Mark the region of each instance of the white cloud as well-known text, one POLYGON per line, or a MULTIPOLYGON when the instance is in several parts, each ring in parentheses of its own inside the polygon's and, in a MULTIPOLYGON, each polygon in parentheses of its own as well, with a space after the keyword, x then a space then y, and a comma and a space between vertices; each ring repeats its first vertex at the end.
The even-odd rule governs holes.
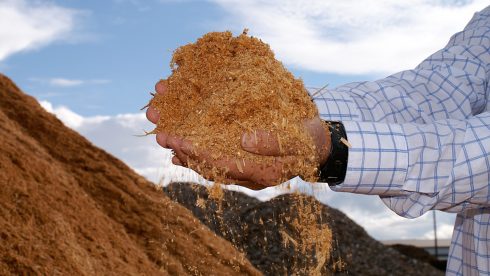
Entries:
POLYGON ((29 81, 43 84, 55 87, 73 87, 85 85, 98 85, 107 84, 111 82, 111 80, 107 79, 72 79, 59 77, 53 78, 42 78, 32 77, 34 78, 29 78, 29 81))
POLYGON ((54 107, 50 102, 46 101, 40 101, 40 105, 47 111, 54 114, 59 119, 67 126, 73 129, 78 130, 86 126, 94 125, 98 125, 106 121, 112 120, 110 116, 100 116, 84 117, 74 112, 68 108, 64 106, 60 106, 54 107))
POLYGON ((488 5, 488 0, 456 1, 417 0, 409 1, 387 0, 367 0, 363 1, 349 0, 340 1, 330 0, 299 1, 293 0, 255 0, 251 1, 229 0, 213 0, 228 12, 229 16, 227 26, 233 25, 237 29, 250 28, 250 33, 259 37, 270 44, 280 60, 290 65, 308 70, 346 74, 391 73, 401 70, 413 68, 426 57, 444 46, 452 34, 462 30, 473 14, 488 5))
MULTIPOLYGON (((450 239, 452 236, 454 225, 444 224, 439 224, 437 227, 437 238, 440 239, 450 239)), ((434 232, 433 230, 429 230, 423 237, 425 239, 433 239, 434 237, 434 232)))
POLYGON ((61 7, 47 1, 8 0, 2 0, 0 3, 0 61, 17 52, 37 48, 48 44, 54 41, 64 38, 74 27, 77 11, 70 9, 61 7))
POLYGON ((67 87, 78 86, 84 83, 82 80, 71 79, 59 78, 54 78, 49 80, 49 84, 53 86, 67 87))
POLYGON ((46 101, 40 101, 41 106, 47 111, 56 115, 59 119, 63 121, 64 124, 71 128, 75 129, 83 124, 84 118, 64 106, 61 106, 54 108, 50 102, 46 101))
POLYGON ((86 84, 106 84, 110 82, 110 80, 104 79, 95 79, 83 80, 77 79, 57 78, 52 78, 46 81, 52 86, 63 87, 71 87, 78 86, 86 84))

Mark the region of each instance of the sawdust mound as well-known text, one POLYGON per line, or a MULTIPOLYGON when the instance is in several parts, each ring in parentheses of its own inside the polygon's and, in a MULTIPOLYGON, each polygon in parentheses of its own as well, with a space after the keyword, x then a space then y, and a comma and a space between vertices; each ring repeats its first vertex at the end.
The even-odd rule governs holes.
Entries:
MULTIPOLYGON (((299 175, 309 181, 316 181, 318 163, 314 146, 309 135, 302 130, 301 125, 304 119, 311 119, 319 114, 301 80, 294 78, 275 57, 269 46, 258 39, 244 34, 235 37, 229 32, 213 32, 205 35, 196 42, 178 48, 174 53, 171 63, 172 74, 167 80, 167 92, 163 95, 156 94, 150 105, 160 112, 160 119, 154 132, 163 131, 183 137, 193 142, 197 149, 212 149, 216 158, 224 156, 253 160, 259 163, 270 164, 273 157, 260 157, 242 150, 240 146, 241 137, 244 132, 252 133, 256 130, 267 130, 274 131, 278 137, 280 148, 290 150, 297 163, 284 169, 294 175, 299 175)), ((206 176, 210 175, 210 169, 215 173, 214 178, 224 172, 216 172, 217 168, 207 168, 204 164, 189 164, 189 166, 206 176)))
POLYGON ((96 147, 75 132, 67 128, 52 115, 45 112, 33 98, 24 94, 7 78, 0 74, 0 271, 0 275, 206 275, 260 274, 245 258, 226 241, 218 237, 195 219, 189 211, 172 201, 150 183, 135 173, 120 161, 96 147))
POLYGON ((447 261, 440 260, 435 257, 422 248, 414 246, 402 244, 393 244, 395 245, 391 245, 391 247, 399 252, 404 255, 411 258, 419 260, 419 261, 427 263, 437 268, 442 271, 445 271, 447 265, 447 261))
POLYGON ((266 275, 305 275, 304 271, 308 271, 316 252, 305 252, 295 250, 294 246, 284 246, 285 239, 301 240, 301 236, 290 230, 295 227, 284 217, 294 217, 297 211, 298 201, 302 201, 305 206, 317 206, 322 211, 312 214, 318 222, 327 223, 332 232, 333 242, 333 251, 321 270, 321 275, 431 275, 444 275, 441 271, 423 262, 406 257, 390 247, 385 246, 368 235, 365 230, 339 211, 322 204, 311 197, 293 194, 279 196, 267 202, 263 202, 242 193, 225 190, 222 211, 217 212, 217 206, 210 204, 203 208, 196 206, 195 202, 200 198, 206 200, 209 196, 206 188, 200 185, 181 183, 173 183, 163 189, 170 197, 190 210, 205 224, 219 235, 232 242, 236 247, 245 252, 249 260, 266 275), (283 235, 284 230, 288 233, 289 237, 283 235))

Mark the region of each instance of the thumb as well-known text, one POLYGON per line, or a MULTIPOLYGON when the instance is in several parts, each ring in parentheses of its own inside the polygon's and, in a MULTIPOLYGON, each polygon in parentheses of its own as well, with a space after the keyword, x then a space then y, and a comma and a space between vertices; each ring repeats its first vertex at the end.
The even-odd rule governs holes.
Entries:
POLYGON ((277 137, 277 134, 269 131, 257 130, 258 131, 249 132, 242 134, 241 145, 244 150, 252 153, 260 155, 273 156, 279 156, 283 155, 282 149, 277 137))

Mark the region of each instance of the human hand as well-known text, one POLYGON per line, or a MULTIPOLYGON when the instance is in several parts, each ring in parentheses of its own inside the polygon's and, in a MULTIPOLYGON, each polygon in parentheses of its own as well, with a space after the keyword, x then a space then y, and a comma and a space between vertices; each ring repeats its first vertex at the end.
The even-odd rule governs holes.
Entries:
MULTIPOLYGON (((285 168, 295 164, 296 161, 292 151, 287 149, 281 151, 279 143, 275 134, 264 130, 258 130, 253 133, 244 133, 242 137, 241 144, 242 148, 247 151, 259 155, 268 156, 272 156, 273 160, 268 164, 264 165, 250 160, 245 160, 229 157, 221 157, 217 159, 212 157, 212 152, 205 150, 196 150, 193 146, 191 141, 163 132, 157 133, 156 138, 158 144, 165 148, 172 149, 175 154, 172 159, 172 164, 188 167, 195 169, 199 165, 198 173, 207 179, 213 180, 214 176, 213 170, 217 168, 224 172, 226 179, 219 179, 225 183, 231 183, 243 186, 251 189, 258 190, 279 184, 285 180, 289 179, 295 176, 290 174, 285 168)), ((317 150, 317 157, 321 165, 325 163, 329 154, 330 144, 330 137, 329 132, 325 130, 324 124, 318 117, 303 121, 303 126, 306 132, 310 134, 317 150)), ((147 110, 146 115, 148 120, 155 124, 158 122, 159 114, 151 105, 147 110)), ((159 81, 155 86, 156 93, 164 94, 166 90, 165 81, 159 81)))

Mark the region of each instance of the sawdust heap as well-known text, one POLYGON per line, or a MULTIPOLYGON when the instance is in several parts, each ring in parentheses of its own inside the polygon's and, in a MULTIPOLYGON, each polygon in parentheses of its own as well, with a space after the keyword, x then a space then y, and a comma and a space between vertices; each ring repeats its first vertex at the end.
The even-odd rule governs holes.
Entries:
MULTIPOLYGON (((284 168, 292 175, 299 175, 307 181, 316 181, 318 162, 314 146, 309 135, 300 127, 303 120, 316 117, 318 112, 301 80, 293 77, 275 57, 269 46, 258 39, 247 35, 246 31, 235 38, 231 32, 213 32, 205 35, 194 43, 180 47, 174 53, 171 63, 172 74, 167 80, 167 92, 163 95, 156 95, 150 104, 160 113, 160 118, 154 133, 161 131, 180 136, 192 141, 197 149, 212 149, 216 158, 227 156, 249 160, 268 165, 274 157, 257 156, 242 150, 240 145, 241 137, 244 132, 252 133, 256 130, 270 130, 277 134, 282 149, 293 149, 296 162, 291 168, 284 168)), ((213 172, 213 178, 217 178, 216 169, 189 164, 192 168, 205 175, 213 172)))
POLYGON ((95 146, 43 109, 35 99, 24 94, 7 78, 0 74, 0 275, 238 275, 261 275, 230 243, 217 237, 193 217, 191 213, 165 196, 152 184, 137 174, 122 162, 95 146))

